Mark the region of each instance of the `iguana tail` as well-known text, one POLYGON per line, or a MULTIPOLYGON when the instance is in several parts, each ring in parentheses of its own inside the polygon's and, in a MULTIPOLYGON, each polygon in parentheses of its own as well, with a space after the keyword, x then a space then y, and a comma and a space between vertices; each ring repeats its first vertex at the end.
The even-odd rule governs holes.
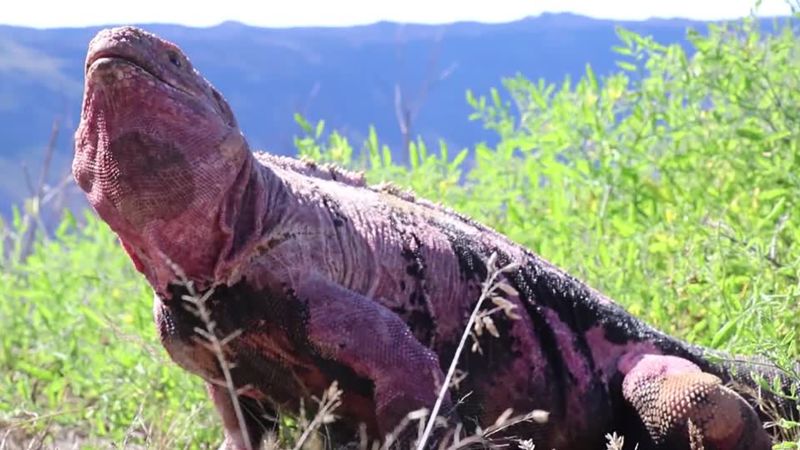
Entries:
POLYGON ((793 367, 778 367, 773 361, 761 356, 739 356, 733 357, 716 354, 712 354, 709 359, 717 359, 717 363, 721 370, 720 378, 734 390, 742 395, 759 413, 764 421, 777 421, 782 418, 797 421, 800 417, 800 404, 798 404, 798 395, 800 388, 800 362, 795 362, 793 367))

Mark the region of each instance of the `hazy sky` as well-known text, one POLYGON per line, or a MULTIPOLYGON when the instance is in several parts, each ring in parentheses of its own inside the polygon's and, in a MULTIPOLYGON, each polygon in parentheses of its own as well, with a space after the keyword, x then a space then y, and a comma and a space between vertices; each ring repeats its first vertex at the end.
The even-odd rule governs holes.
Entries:
MULTIPOLYGON (((257 26, 351 25, 369 23, 381 20, 422 23, 443 23, 464 20, 488 22, 504 22, 543 12, 557 12, 568 11, 593 17, 623 19, 645 19, 651 17, 680 17, 700 19, 715 19, 739 17, 748 14, 755 3, 755 0, 394 0, 267 0, 263 1, 227 0, 218 1, 206 0, 181 1, 165 0, 38 0, 0 0, 0 23, 38 27, 75 26, 129 23, 178 23, 196 26, 214 25, 226 20, 234 20, 257 26)), ((778 15, 790 12, 785 0, 764 0, 758 12, 762 15, 778 15)))

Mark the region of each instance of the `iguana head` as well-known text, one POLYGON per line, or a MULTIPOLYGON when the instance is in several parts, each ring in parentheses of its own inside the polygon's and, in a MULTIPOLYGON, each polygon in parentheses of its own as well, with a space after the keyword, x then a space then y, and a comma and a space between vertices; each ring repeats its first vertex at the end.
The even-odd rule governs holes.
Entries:
POLYGON ((231 233, 223 219, 225 205, 242 179, 248 177, 252 157, 229 106, 219 93, 203 78, 177 46, 154 35, 133 27, 121 27, 100 31, 89 45, 85 69, 85 89, 80 123, 76 133, 73 175, 99 216, 117 233, 139 269, 153 282, 162 285, 168 277, 158 259, 164 257, 180 265, 189 274, 209 277, 215 259, 231 233))

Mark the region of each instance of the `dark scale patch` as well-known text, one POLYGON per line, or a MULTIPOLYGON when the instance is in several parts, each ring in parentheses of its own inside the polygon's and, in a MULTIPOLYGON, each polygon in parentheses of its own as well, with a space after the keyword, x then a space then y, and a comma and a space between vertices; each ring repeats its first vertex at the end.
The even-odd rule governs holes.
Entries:
POLYGON ((414 309, 407 314, 407 322, 412 332, 415 336, 423 345, 430 346, 434 336, 435 323, 430 313, 424 310, 414 309))
POLYGON ((446 233, 452 249, 457 259, 462 276, 464 280, 470 280, 482 282, 488 277, 488 271, 484 261, 489 254, 488 250, 480 248, 476 243, 463 234, 453 229, 448 229, 446 233))
POLYGON ((341 227, 347 221, 347 217, 342 213, 341 206, 338 201, 326 193, 322 192, 319 192, 322 202, 326 210, 330 213, 332 222, 335 227, 341 227))
MULTIPOLYGON (((458 407, 458 411, 469 433, 473 433, 478 420, 483 414, 483 405, 491 400, 481 395, 488 387, 504 381, 498 378, 511 363, 523 355, 517 349, 516 338, 512 330, 513 324, 511 319, 501 314, 493 314, 492 318, 500 337, 494 337, 486 333, 479 338, 480 352, 464 351, 458 365, 469 373, 454 392, 456 398, 466 397, 458 407)), ((457 259, 463 280, 474 294, 462 322, 466 323, 480 295, 480 284, 486 280, 488 273, 486 262, 493 251, 498 252, 498 262, 501 266, 510 262, 508 257, 495 249, 484 248, 468 237, 448 225, 436 222, 435 226, 445 234, 457 259)), ((449 337, 437 347, 444 370, 454 356, 460 337, 460 333, 449 337)), ((485 301, 481 307, 484 312, 494 306, 491 302, 485 301)))
MULTIPOLYGON (((469 348, 473 342, 468 340, 467 347, 462 353, 457 366, 468 374, 458 384, 457 388, 451 389, 451 394, 454 399, 463 399, 457 406, 457 411, 469 434, 475 433, 478 422, 484 414, 484 405, 493 400, 485 395, 491 391, 493 386, 503 383, 508 382, 503 369, 522 355, 511 350, 514 346, 515 338, 512 332, 510 320, 494 314, 493 318, 500 336, 496 338, 486 333, 479 338, 480 352, 474 352, 469 348)), ((455 354, 459 342, 455 338, 439 344, 437 351, 443 371, 446 371, 455 354)))
POLYGON ((267 250, 273 249, 277 247, 285 242, 295 239, 297 237, 296 233, 289 231, 291 232, 286 232, 282 234, 271 237, 264 245, 264 249, 267 250))
POLYGON ((423 252, 423 243, 415 233, 409 231, 410 225, 405 221, 406 217, 404 214, 389 214, 388 216, 392 227, 401 237, 404 244, 401 250, 401 255, 407 263, 406 273, 410 278, 409 282, 400 281, 401 290, 405 293, 407 286, 410 291, 405 305, 393 308, 393 312, 399 316, 407 325, 416 338, 424 345, 428 346, 432 345, 435 335, 436 323, 430 308, 427 289, 426 270, 426 264, 423 252))
MULTIPOLYGON (((556 417, 562 417, 566 403, 568 386, 567 377, 571 375, 567 367, 552 328, 544 316, 541 305, 537 304, 537 297, 535 291, 536 273, 521 267, 517 272, 509 275, 512 286, 519 292, 522 301, 533 325, 534 331, 541 345, 541 351, 546 359, 551 375, 551 381, 556 387, 555 391, 559 397, 559 405, 554 405, 551 412, 556 417)), ((570 385, 575 381, 570 379, 570 385)))
POLYGON ((332 166, 327 167, 328 170, 332 181, 339 181, 338 174, 337 176, 337 171, 336 167, 332 166))
POLYGON ((159 140, 142 132, 129 132, 113 140, 101 162, 100 172, 90 174, 98 179, 103 194, 125 215, 126 219, 138 226, 156 218, 166 221, 177 216, 189 207, 196 194, 196 188, 191 167, 180 149, 168 142, 159 140))
POLYGON ((405 244, 401 250, 401 254, 405 260, 409 262, 406 268, 406 274, 419 280, 424 280, 426 268, 424 258, 422 254, 422 243, 416 234, 412 233, 408 233, 406 240, 410 241, 405 244))
MULTIPOLYGON (((261 334, 274 337, 282 334, 287 336, 290 348, 281 349, 306 361, 306 364, 316 368, 329 380, 338 380, 342 389, 370 398, 374 388, 371 382, 355 374, 350 368, 332 360, 326 359, 317 354, 307 340, 307 306, 291 289, 286 288, 279 292, 253 290, 246 279, 231 286, 219 285, 205 302, 221 338, 237 332, 261 334)), ((230 344, 237 355, 232 372, 238 385, 266 386, 270 388, 263 393, 280 401, 296 400, 301 390, 297 387, 298 377, 302 379, 303 373, 293 371, 282 362, 270 359, 234 339, 230 344)), ((168 324, 169 336, 191 345, 198 336, 194 329, 205 329, 205 325, 193 311, 191 303, 181 299, 189 293, 184 286, 172 284, 167 288, 171 298, 163 302, 168 318, 163 321, 168 324)))
MULTIPOLYGON (((245 279, 231 286, 223 285, 216 286, 205 304, 220 333, 226 335, 239 330, 247 330, 252 328, 256 322, 263 321, 266 326, 279 328, 287 333, 300 348, 306 348, 305 340, 307 317, 307 307, 297 299, 293 291, 289 289, 279 293, 271 292, 258 292, 252 289, 245 279)), ((190 310, 193 305, 182 298, 189 293, 183 285, 171 284, 168 289, 172 299, 183 299, 180 303, 172 301, 165 302, 169 307, 175 318, 186 322, 189 332, 203 323, 190 310)), ((197 293, 198 297, 206 293, 197 293)))
MULTIPOLYGON (((593 371, 595 366, 591 351, 584 332, 597 323, 597 311, 590 314, 580 314, 586 311, 588 296, 584 295, 573 286, 564 287, 560 279, 554 280, 553 274, 539 269, 534 258, 518 270, 514 277, 514 285, 522 294, 527 308, 535 311, 537 319, 547 322, 541 311, 541 307, 545 307, 555 312, 563 323, 573 331, 573 338, 572 342, 593 371)), ((552 327, 548 326, 552 333, 552 327)))
POLYGON ((422 288, 421 287, 411 293, 408 298, 409 300, 409 304, 413 307, 417 307, 426 305, 427 301, 426 296, 422 288))
POLYGON ((530 284, 533 301, 556 312, 560 320, 578 335, 582 335, 594 326, 601 325, 609 342, 620 344, 653 339, 653 330, 631 315, 620 306, 616 304, 601 303, 594 292, 585 285, 573 277, 560 271, 544 270, 539 266, 539 259, 530 252, 525 252, 529 262, 521 270, 526 276, 530 284))
MULTIPOLYGON (((564 414, 566 402, 570 387, 577 382, 566 364, 554 331, 545 317, 543 308, 551 308, 572 330, 576 323, 588 324, 592 315, 575 317, 575 310, 586 301, 588 294, 580 289, 580 285, 565 283, 539 268, 536 264, 537 259, 529 254, 529 263, 521 268, 515 273, 507 275, 509 280, 519 293, 540 343, 549 368, 549 375, 559 396, 559 404, 552 407, 554 418, 564 414)), ((488 270, 484 262, 493 251, 497 254, 497 264, 500 268, 512 262, 507 255, 496 249, 485 248, 467 236, 446 225, 436 224, 448 237, 452 248, 458 260, 460 269, 465 282, 480 283, 486 278, 488 270)), ((572 342, 588 363, 590 370, 594 371, 594 362, 584 334, 575 332, 572 342)), ((469 361, 464 365, 474 371, 480 367, 491 367, 495 370, 504 363, 500 361, 469 361)), ((512 353, 508 350, 513 344, 513 337, 505 330, 500 330, 500 336, 508 336, 509 342, 503 342, 497 352, 512 353)), ((595 381, 598 400, 603 400, 606 394, 603 386, 595 381)), ((511 355, 507 361, 511 361, 520 355, 511 355)), ((495 323, 499 325, 504 321, 495 319, 495 323)))

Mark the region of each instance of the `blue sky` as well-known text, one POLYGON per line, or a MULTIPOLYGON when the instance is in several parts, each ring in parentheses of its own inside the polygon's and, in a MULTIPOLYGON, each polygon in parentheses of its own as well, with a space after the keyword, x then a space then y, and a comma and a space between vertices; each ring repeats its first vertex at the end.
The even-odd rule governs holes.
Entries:
MULTIPOLYGON (((750 12, 756 0, 448 0, 270 0, 257 2, 252 0, 192 1, 150 0, 118 1, 110 0, 20 0, 2 0, 4 4, 0 13, 0 23, 38 27, 77 26, 130 23, 177 23, 194 26, 211 26, 226 20, 237 20, 251 25, 280 27, 313 25, 330 26, 362 24, 383 20, 419 23, 445 23, 463 20, 487 22, 505 22, 544 12, 560 12, 567 11, 599 18, 626 19, 645 19, 651 17, 679 17, 699 19, 718 19, 740 17, 750 12)), ((789 13, 790 9, 785 0, 764 0, 759 10, 760 15, 776 15, 789 13)))

